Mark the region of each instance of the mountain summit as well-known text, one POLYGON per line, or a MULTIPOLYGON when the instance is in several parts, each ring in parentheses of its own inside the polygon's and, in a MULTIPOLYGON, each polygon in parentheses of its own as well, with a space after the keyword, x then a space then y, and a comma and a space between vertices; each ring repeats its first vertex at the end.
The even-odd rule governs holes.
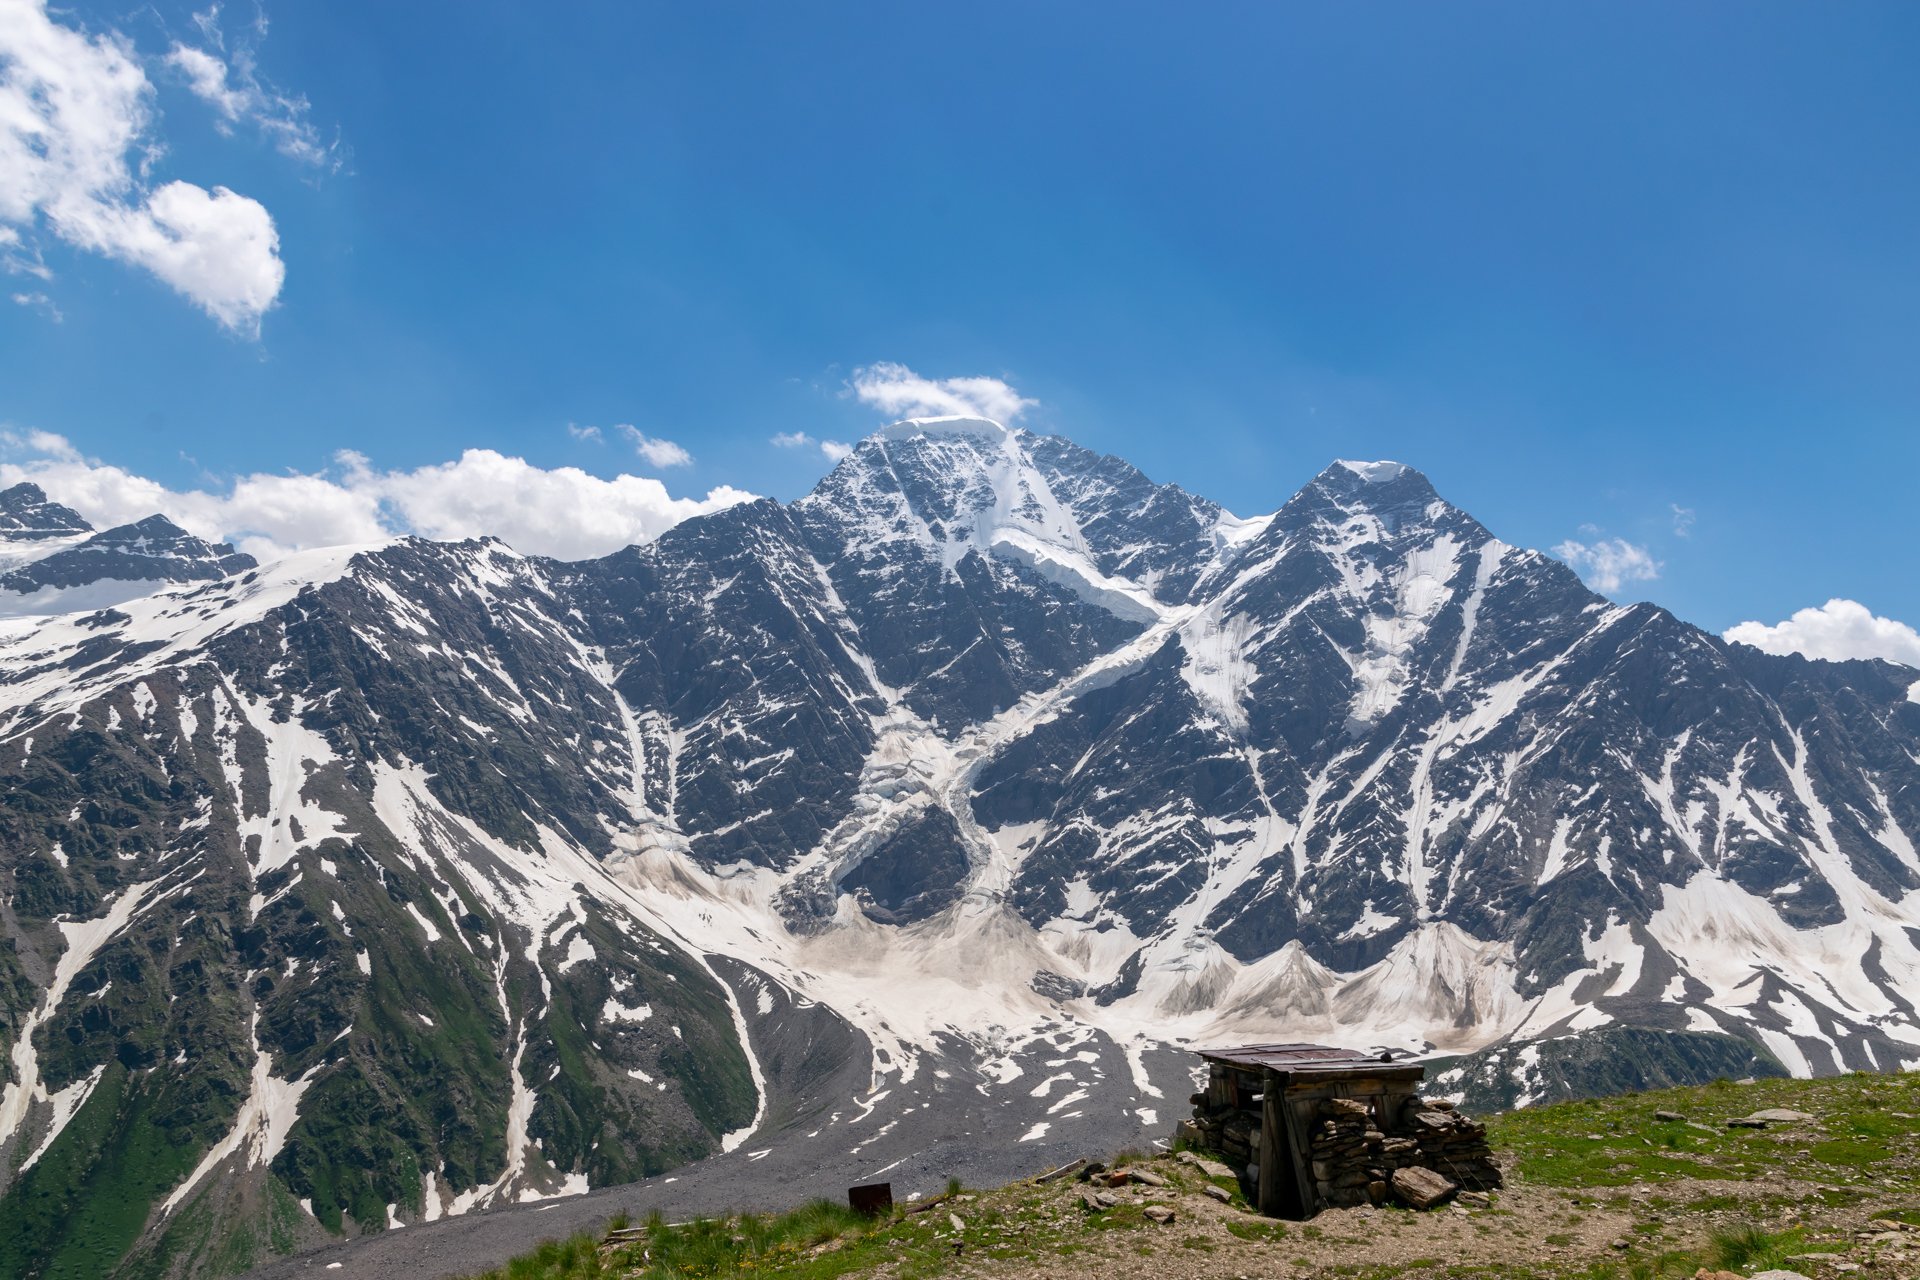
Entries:
POLYGON ((901 422, 863 441, 806 498, 728 507, 601 560, 558 564, 489 540, 308 552, 260 567, 159 525, 109 531, 95 552, 199 565, 197 581, 0 635, 0 776, 4 776, 7 1088, 0 1098, 0 1260, 155 1269, 273 1211, 285 1246, 630 1180, 736 1147, 776 1177, 854 1177, 973 1132, 1018 1130, 1026 1163, 1158 1132, 1188 1088, 1180 1045, 1245 1038, 1315 1040, 1496 1059, 1522 1099, 1573 1086, 1539 1076, 1540 1041, 1631 1033, 1638 1080, 1919 1064, 1920 710, 1899 667, 1774 657, 1722 642, 1652 606, 1612 604, 1551 558, 1503 543, 1402 463, 1335 462, 1272 514, 1247 519, 1065 440, 970 418, 901 422))
POLYGON ((56 614, 109 607, 171 584, 213 580, 257 566, 255 559, 224 544, 205 543, 160 514, 98 533, 73 509, 49 501, 38 485, 22 483, 0 492, 0 616, 56 614))

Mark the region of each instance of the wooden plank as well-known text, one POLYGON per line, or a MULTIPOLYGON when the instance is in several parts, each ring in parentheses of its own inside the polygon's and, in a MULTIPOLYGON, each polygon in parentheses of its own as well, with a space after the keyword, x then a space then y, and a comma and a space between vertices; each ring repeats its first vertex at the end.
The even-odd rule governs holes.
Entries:
POLYGON ((1278 1217, 1285 1213, 1282 1163, 1287 1157, 1290 1143, 1285 1120, 1284 1091, 1274 1071, 1269 1069, 1264 1072, 1258 1195, 1260 1212, 1268 1216, 1278 1217))
POLYGON ((1320 1208, 1318 1195, 1310 1166, 1307 1129, 1301 1122, 1295 1099, 1283 1091, 1282 1110, 1284 1129, 1281 1137, 1290 1160, 1292 1175, 1292 1195, 1283 1210, 1288 1216, 1302 1220, 1312 1217, 1320 1208))

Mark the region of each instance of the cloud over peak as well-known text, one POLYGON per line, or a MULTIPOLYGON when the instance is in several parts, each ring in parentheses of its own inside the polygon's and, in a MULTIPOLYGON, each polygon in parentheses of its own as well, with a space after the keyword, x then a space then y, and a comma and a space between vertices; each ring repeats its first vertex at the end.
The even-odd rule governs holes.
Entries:
POLYGON ((1662 567, 1646 547, 1616 538, 1597 538, 1591 542, 1566 540, 1552 548, 1553 554, 1575 569, 1590 586, 1603 593, 1615 592, 1628 582, 1656 580, 1662 567))
POLYGON ((0 431, 0 488, 30 480, 101 528, 162 513, 200 537, 230 541, 265 560, 304 547, 362 543, 409 532, 441 540, 497 535, 521 551, 570 559, 594 557, 653 539, 682 520, 752 499, 755 495, 727 486, 715 487, 702 498, 674 498, 659 479, 625 474, 605 479, 574 467, 545 468, 490 449, 467 449, 454 460, 405 470, 380 470, 363 454, 342 450, 331 467, 314 473, 253 473, 207 488, 177 490, 108 463, 83 456, 66 438, 44 431, 0 431))
POLYGON ((637 454, 655 468, 666 468, 692 465, 693 457, 686 449, 674 441, 648 436, 632 424, 617 424, 615 429, 628 439, 637 454))
POLYGON ((1743 643, 1773 654, 1797 653, 1811 658, 1833 660, 1870 659, 1876 658, 1920 668, 1920 634, 1913 626, 1874 614, 1860 602, 1834 597, 1818 608, 1799 609, 1787 620, 1770 625, 1755 621, 1742 622, 1728 629, 1722 637, 1731 643, 1743 643))
POLYGON ((879 409, 891 419, 946 416, 980 417, 1009 424, 1038 402, 1021 396, 1003 379, 979 376, 936 379, 924 377, 901 363, 879 362, 856 369, 848 382, 848 393, 859 401, 879 409))
POLYGON ((853 445, 830 439, 817 439, 803 431, 777 433, 769 439, 775 447, 785 449, 816 449, 829 460, 836 463, 853 453, 853 445))

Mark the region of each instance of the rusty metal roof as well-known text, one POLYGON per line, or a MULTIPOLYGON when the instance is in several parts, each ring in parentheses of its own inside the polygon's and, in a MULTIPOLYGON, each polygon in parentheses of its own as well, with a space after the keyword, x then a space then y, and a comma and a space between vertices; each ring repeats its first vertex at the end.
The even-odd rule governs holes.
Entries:
POLYGON ((1348 1071, 1386 1066, 1395 1071, 1424 1074, 1424 1068, 1412 1063, 1397 1063, 1391 1051, 1372 1054, 1350 1049, 1303 1043, 1261 1044, 1198 1050, 1203 1059, 1251 1069, 1268 1068, 1295 1073, 1322 1070, 1348 1071))

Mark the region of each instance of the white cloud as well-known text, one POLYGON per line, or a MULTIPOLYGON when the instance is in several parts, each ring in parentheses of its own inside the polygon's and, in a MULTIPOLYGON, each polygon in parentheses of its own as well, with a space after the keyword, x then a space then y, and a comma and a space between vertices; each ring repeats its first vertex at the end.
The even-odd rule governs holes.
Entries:
POLYGON ((1647 548, 1630 543, 1620 538, 1602 539, 1589 543, 1567 540, 1553 548, 1553 553, 1574 568, 1594 589, 1604 593, 1617 592, 1626 582, 1655 580, 1659 577, 1661 564, 1653 558, 1647 548))
POLYGON ((588 442, 599 443, 603 441, 603 433, 599 427, 590 425, 584 426, 577 424, 569 423, 566 429, 568 434, 575 440, 588 442))
POLYGON ((1773 654, 1797 653, 1812 658, 1834 660, 1877 658, 1920 668, 1920 632, 1910 625, 1876 615, 1856 601, 1835 597, 1819 608, 1803 608, 1781 623, 1769 625, 1752 620, 1738 624, 1723 633, 1726 641, 1747 644, 1773 654))
POLYGON ((1675 535, 1684 538, 1690 536, 1697 517, 1695 509, 1671 503, 1672 529, 1675 535))
POLYGON ((654 538, 682 520, 751 499, 754 495, 727 486, 716 487, 703 498, 675 498, 658 479, 623 474, 606 480, 574 467, 548 469, 487 449, 469 449, 452 461, 407 470, 379 471, 364 456, 344 451, 327 472, 242 475, 222 489, 174 490, 122 468, 83 456, 64 437, 41 431, 0 431, 0 488, 29 479, 100 527, 130 522, 159 511, 199 536, 232 542, 264 559, 299 548, 373 541, 398 533, 416 533, 441 540, 496 535, 522 551, 573 559, 597 556, 654 538))
POLYGON ((842 442, 828 439, 817 439, 802 431, 778 433, 770 438, 770 443, 777 447, 787 449, 816 447, 828 460, 836 463, 853 453, 853 446, 842 442))
POLYGON ((224 187, 204 188, 178 180, 149 189, 145 173, 161 149, 152 132, 152 87, 130 43, 116 31, 93 36, 51 20, 43 0, 0 0, 0 219, 12 234, 1 244, 8 268, 46 275, 36 249, 28 259, 24 237, 43 222, 57 238, 75 247, 142 267, 236 332, 257 335, 260 319, 277 299, 285 278, 274 224, 264 205, 224 187))
MULTIPOLYGON (((339 143, 324 144, 308 118, 309 105, 304 98, 280 92, 260 76, 257 64, 257 39, 237 39, 230 48, 222 30, 217 5, 194 16, 195 25, 211 47, 200 47, 176 41, 165 57, 164 64, 181 75, 190 91, 216 110, 216 127, 226 134, 242 122, 259 130, 282 154, 301 163, 337 173, 343 158, 339 143)), ((263 33, 264 25, 255 27, 255 37, 263 33)))
POLYGON ((656 469, 690 465, 693 461, 692 455, 677 442, 648 436, 630 424, 617 424, 616 429, 628 438, 637 453, 656 469))
POLYGON ((40 291, 32 292, 16 292, 10 295, 11 299, 15 304, 32 309, 40 309, 56 324, 63 322, 64 318, 63 314, 52 298, 47 293, 40 291))
POLYGON ((874 406, 892 418, 959 416, 988 418, 1007 425, 1038 402, 1020 396, 1008 382, 990 377, 927 379, 901 364, 880 362, 855 370, 849 382, 849 393, 863 403, 874 406))
POLYGON ((348 484, 378 493, 406 529, 440 540, 493 534, 524 551, 570 559, 604 555, 628 545, 652 540, 684 519, 753 499, 753 495, 726 485, 713 489, 702 499, 673 498, 658 479, 623 474, 608 480, 569 466, 547 470, 488 449, 468 449, 455 461, 404 472, 373 473, 362 468, 350 471, 348 484))

